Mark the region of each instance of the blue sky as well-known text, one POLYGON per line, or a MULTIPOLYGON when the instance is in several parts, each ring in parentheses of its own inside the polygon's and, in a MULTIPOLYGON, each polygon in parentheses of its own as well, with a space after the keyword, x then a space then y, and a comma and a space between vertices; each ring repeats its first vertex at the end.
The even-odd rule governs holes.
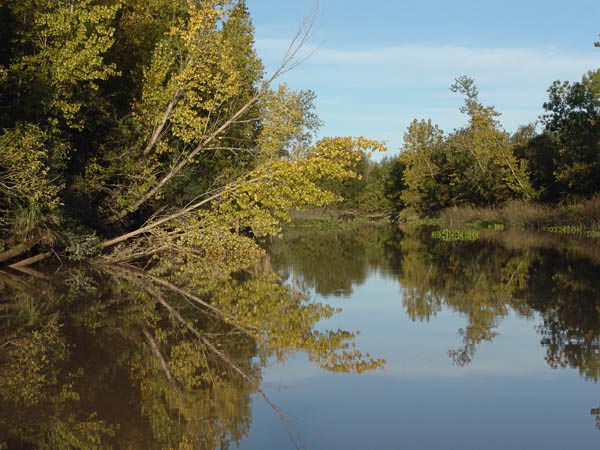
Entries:
MULTIPOLYGON (((463 99, 448 90, 455 77, 465 74, 474 77, 479 87, 481 100, 486 104, 493 105, 502 113, 501 120, 508 131, 514 131, 518 126, 535 120, 541 114, 548 87, 553 80, 578 80, 585 71, 600 67, 600 50, 592 47, 600 32, 600 1, 506 0, 500 2, 464 0, 452 1, 427 0, 409 1, 319 0, 316 27, 308 51, 313 47, 320 47, 310 58, 283 79, 294 89, 310 89, 316 92, 318 113, 325 123, 320 136, 360 135, 387 141, 392 155, 397 152, 407 126, 413 118, 430 118, 448 132, 464 124, 464 117, 458 111, 463 99)), ((257 48, 268 69, 275 68, 300 23, 318 4, 313 0, 246 0, 256 27, 257 48)))

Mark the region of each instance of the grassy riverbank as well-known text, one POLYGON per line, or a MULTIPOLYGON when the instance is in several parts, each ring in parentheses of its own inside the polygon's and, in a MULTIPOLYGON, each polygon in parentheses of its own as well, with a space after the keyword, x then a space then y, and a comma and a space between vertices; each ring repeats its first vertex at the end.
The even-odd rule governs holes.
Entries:
POLYGON ((600 196, 596 196, 590 199, 575 204, 555 206, 522 201, 513 201, 499 207, 484 208, 462 207, 449 208, 441 212, 440 219, 444 222, 450 224, 457 224, 469 222, 494 223, 499 223, 510 226, 536 229, 555 228, 571 229, 575 230, 596 229, 600 227, 600 196))
MULTIPOLYGON (((425 225, 456 226, 465 225, 486 228, 490 226, 524 228, 538 230, 545 230, 565 234, 570 234, 583 231, 600 229, 600 194, 590 199, 571 204, 553 205, 522 201, 512 201, 500 206, 481 208, 466 206, 448 208, 444 210, 436 217, 420 217, 408 214, 406 209, 400 214, 398 222, 425 225)), ((381 213, 377 214, 369 214, 348 210, 322 208, 299 211, 295 211, 290 214, 294 225, 306 224, 344 222, 367 223, 387 222, 395 220, 392 214, 381 213)))

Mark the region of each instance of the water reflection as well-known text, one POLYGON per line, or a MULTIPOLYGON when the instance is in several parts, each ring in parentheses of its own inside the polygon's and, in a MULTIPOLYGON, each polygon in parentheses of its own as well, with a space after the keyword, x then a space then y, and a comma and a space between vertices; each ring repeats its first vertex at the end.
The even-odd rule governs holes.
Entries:
MULTIPOLYGON (((444 341, 444 364, 464 372, 481 357, 480 347, 501 337, 501 324, 514 316, 533 321, 549 368, 574 367, 585 381, 600 381, 600 250, 598 241, 510 231, 496 232, 481 230, 476 240, 435 239, 431 228, 395 229, 388 227, 345 226, 339 229, 311 230, 293 229, 270 245, 270 258, 239 271, 239 263, 219 257, 211 265, 184 258, 153 265, 149 272, 134 266, 105 265, 64 268, 49 279, 42 274, 0 273, 0 449, 92 449, 115 448, 174 449, 234 449, 251 432, 256 398, 278 415, 280 428, 287 428, 295 444, 302 446, 294 431, 294 422, 263 392, 262 381, 267 366, 304 353, 312 366, 331 373, 362 373, 382 366, 384 362, 356 349, 354 332, 323 327, 323 321, 336 316, 337 310, 322 298, 353 296, 376 272, 400 290, 397 307, 426 331, 435 319, 449 312, 467 320, 452 345, 444 341), (312 291, 322 296, 321 302, 311 297, 312 291)), ((351 377, 327 378, 318 395, 335 392, 336 386, 352 386, 335 402, 317 407, 339 410, 346 396, 356 396, 361 382, 351 377)), ((441 400, 449 394, 438 389, 434 401, 443 410, 459 411, 441 400)), ((377 380, 387 391, 378 398, 388 398, 396 379, 377 380)), ((600 409, 594 401, 585 412, 600 424, 600 409)), ((425 398, 417 398, 407 408, 428 404, 425 398)), ((402 343, 423 352, 420 342, 402 343)), ((436 386, 423 379, 423 392, 436 386)), ((402 394, 412 399, 411 384, 402 394)), ((462 392, 466 396, 474 386, 468 385, 462 392)), ((368 414, 381 406, 374 404, 368 414)))
POLYGON ((281 282, 279 275, 265 271, 249 272, 188 279, 183 290, 180 283, 193 272, 165 274, 168 269, 158 266, 149 272, 132 267, 66 268, 50 279, 39 274, 39 279, 8 273, 0 273, 0 305, 3 317, 0 323, 0 448, 81 449, 125 448, 164 449, 226 449, 238 443, 248 432, 251 422, 251 394, 259 393, 282 418, 282 427, 291 426, 287 418, 260 388, 262 370, 270 359, 281 361, 298 350, 308 354, 312 362, 325 370, 336 372, 361 372, 379 367, 383 362, 361 353, 353 344, 355 334, 347 331, 317 331, 314 324, 336 313, 333 308, 310 300, 306 295, 281 282))
POLYGON ((553 368, 569 366, 577 369, 585 379, 598 381, 600 364, 600 246, 598 240, 570 239, 539 233, 481 230, 477 239, 447 240, 437 238, 431 227, 398 229, 361 227, 305 232, 296 231, 273 243, 273 265, 324 295, 347 295, 373 271, 395 274, 401 290, 402 306, 412 321, 429 321, 443 310, 459 313, 467 319, 467 325, 458 331, 462 339, 461 345, 448 351, 451 361, 458 366, 464 366, 472 362, 480 343, 494 341, 500 323, 511 313, 524 318, 542 317, 537 329, 546 352, 546 362, 553 368))
POLYGON ((340 296, 351 296, 354 286, 364 283, 374 268, 383 268, 387 263, 385 245, 392 237, 392 228, 385 226, 378 227, 356 226, 347 226, 326 230, 307 230, 292 227, 286 231, 283 239, 275 239, 270 248, 270 254, 277 270, 288 276, 294 275, 299 277, 296 281, 323 296, 335 295, 340 296), (286 269, 294 267, 293 274, 286 269))

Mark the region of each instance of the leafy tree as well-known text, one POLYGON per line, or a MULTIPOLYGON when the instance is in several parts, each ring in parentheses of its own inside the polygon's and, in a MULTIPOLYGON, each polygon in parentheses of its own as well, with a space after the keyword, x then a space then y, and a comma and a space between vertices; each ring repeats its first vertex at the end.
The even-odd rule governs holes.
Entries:
POLYGON ((393 210, 392 203, 386 192, 390 175, 391 166, 386 159, 380 162, 369 161, 368 171, 365 177, 365 185, 362 191, 357 198, 357 205, 358 209, 367 213, 375 214, 380 213, 388 213, 393 210))
POLYGON ((444 150, 444 141, 443 132, 429 121, 421 121, 413 120, 404 136, 404 144, 402 149, 401 160, 404 167, 402 173, 404 188, 400 198, 406 205, 414 208, 419 211, 433 210, 438 209, 446 205, 448 201, 447 190, 445 196, 443 191, 442 168, 445 159, 444 150))
POLYGON ((549 100, 543 105, 546 112, 542 119, 547 131, 558 144, 558 154, 555 159, 556 168, 555 173, 556 181, 560 187, 561 196, 588 196, 600 190, 600 70, 588 72, 580 82, 571 83, 567 82, 562 83, 557 81, 549 88, 549 100))
POLYGON ((556 202, 560 197, 560 185, 556 179, 557 164, 559 160, 559 144, 555 136, 547 131, 537 135, 534 126, 526 126, 521 128, 510 138, 514 147, 515 156, 522 160, 527 162, 527 169, 533 191, 534 190, 536 199, 546 202, 556 202))
MULTIPOLYGON (((68 3, 51 0, 4 1, 0 13, 5 37, 0 50, 0 141, 0 180, 5 181, 0 207, 3 211, 0 229, 6 248, 0 259, 7 262, 30 250, 42 252, 53 246, 55 251, 73 250, 72 239, 88 242, 85 252, 77 251, 76 258, 102 251, 151 231, 154 238, 166 239, 168 229, 193 224, 186 232, 192 235, 228 228, 232 234, 251 231, 259 236, 278 231, 278 221, 287 219, 287 209, 337 201, 338 196, 325 188, 329 179, 340 183, 356 177, 352 169, 362 151, 382 144, 358 138, 325 140, 313 145, 314 132, 321 123, 314 111, 314 94, 309 91, 292 92, 286 85, 275 86, 279 77, 299 62, 300 53, 310 33, 311 21, 297 33, 279 67, 268 77, 254 47, 254 29, 244 0, 173 1, 155 0, 85 0, 68 3), (27 156, 17 154, 20 145, 32 150, 27 156), (31 177, 38 177, 32 184, 22 182, 31 177), (96 236, 108 237, 102 244, 96 236)), ((188 236, 187 242, 193 246, 197 236, 188 236)), ((122 244, 119 252, 129 255, 122 244)))
POLYGON ((460 111, 468 115, 469 121, 467 125, 446 136, 437 126, 428 121, 412 121, 405 135, 401 156, 402 162, 405 166, 403 173, 404 190, 400 196, 406 205, 422 213, 438 210, 451 205, 467 204, 472 205, 482 205, 498 204, 512 198, 527 197, 531 195, 531 191, 525 165, 517 159, 507 133, 503 131, 496 117, 500 114, 492 107, 484 106, 479 100, 479 94, 472 78, 460 76, 452 86, 451 90, 465 95, 465 103, 460 111))
POLYGON ((1 123, 2 128, 14 126, 15 120, 28 121, 54 129, 61 128, 82 129, 86 124, 85 113, 98 101, 95 97, 101 82, 116 75, 115 65, 105 63, 104 55, 114 42, 114 29, 112 23, 119 5, 105 5, 89 0, 67 3, 56 0, 8 1, 7 19, 12 22, 14 33, 6 44, 13 46, 11 57, 5 66, 6 74, 1 87, 3 109, 1 123))
POLYGON ((464 183, 472 196, 466 200, 476 204, 497 204, 510 198, 529 195, 529 182, 523 166, 516 160, 509 142, 507 133, 502 130, 496 118, 500 114, 492 107, 484 106, 479 100, 478 92, 473 79, 466 77, 459 77, 451 87, 451 91, 462 93, 465 97, 465 104, 460 110, 469 116, 469 123, 464 132, 458 134, 462 139, 458 140, 460 150, 472 156, 472 168, 464 176, 469 180, 464 183))
MULTIPOLYGON (((0 201, 1 217, 0 225, 4 229, 3 238, 23 241, 39 239, 41 230, 54 224, 59 220, 59 193, 61 186, 55 182, 51 168, 53 162, 55 167, 59 165, 64 155, 53 156, 48 149, 53 147, 56 152, 57 146, 53 146, 49 136, 36 126, 29 124, 19 124, 14 128, 6 131, 0 137, 0 201)), ((49 239, 48 233, 43 233, 49 239)))

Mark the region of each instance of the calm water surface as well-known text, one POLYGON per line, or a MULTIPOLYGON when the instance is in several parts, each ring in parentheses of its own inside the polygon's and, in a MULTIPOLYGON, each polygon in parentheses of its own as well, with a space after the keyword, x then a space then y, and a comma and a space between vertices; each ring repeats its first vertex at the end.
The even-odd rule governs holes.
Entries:
MULTIPOLYGON (((361 331, 357 346, 387 360, 384 369, 363 375, 329 374, 315 368, 301 354, 284 364, 276 364, 265 370, 264 385, 276 403, 292 413, 308 449, 599 449, 600 437, 595 410, 599 405, 600 345, 600 254, 594 242, 514 233, 489 233, 474 241, 447 242, 430 238, 431 232, 409 233, 379 228, 346 231, 290 232, 272 247, 273 264, 289 278, 306 285, 318 300, 343 309, 341 314, 321 325, 361 331)), ((253 404, 253 424, 248 437, 242 442, 241 449, 293 448, 278 419, 258 398, 253 404)))
POLYGON ((432 234, 431 228, 346 227, 328 230, 292 228, 268 246, 270 256, 260 269, 230 278, 170 280, 195 291, 200 299, 217 307, 219 312, 202 310, 204 305, 133 273, 108 273, 89 268, 65 271, 47 280, 4 273, 0 277, 2 317, 0 332, 0 448, 234 449, 251 450, 330 449, 600 449, 600 253, 598 240, 508 231, 480 231, 464 234, 432 234))

